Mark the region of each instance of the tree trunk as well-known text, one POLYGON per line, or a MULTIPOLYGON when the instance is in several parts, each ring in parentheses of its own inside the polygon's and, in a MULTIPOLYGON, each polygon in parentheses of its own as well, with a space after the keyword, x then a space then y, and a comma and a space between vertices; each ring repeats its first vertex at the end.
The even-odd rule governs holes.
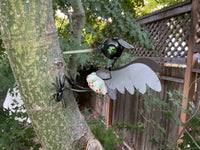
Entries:
POLYGON ((60 49, 56 30, 53 17, 52 4, 51 0, 5 0, 1 0, 0 5, 0 20, 2 37, 16 81, 29 116, 32 122, 34 128, 41 142, 43 148, 47 150, 86 149, 92 149, 93 143, 98 146, 94 149, 101 149, 99 142, 95 140, 89 128, 80 112, 74 99, 72 91, 64 91, 64 98, 67 103, 67 108, 63 108, 62 103, 55 102, 55 100, 52 95, 55 93, 55 89, 52 84, 58 76, 67 73, 67 67, 63 59, 60 49))

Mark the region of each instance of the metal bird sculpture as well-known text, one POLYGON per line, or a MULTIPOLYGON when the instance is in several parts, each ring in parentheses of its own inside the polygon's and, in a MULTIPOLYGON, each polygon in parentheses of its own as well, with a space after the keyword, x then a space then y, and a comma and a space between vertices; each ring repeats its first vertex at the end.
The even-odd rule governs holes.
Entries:
POLYGON ((134 94, 136 89, 141 93, 144 94, 146 91, 147 86, 156 91, 159 92, 161 91, 161 84, 159 79, 156 73, 154 72, 160 72, 160 68, 158 64, 152 60, 150 59, 145 58, 141 58, 137 59, 126 65, 122 67, 115 69, 112 68, 117 60, 121 55, 124 49, 133 49, 134 47, 125 41, 116 37, 107 39, 102 45, 101 45, 96 49, 92 49, 80 50, 64 52, 64 54, 83 53, 88 52, 101 51, 107 58, 112 59, 114 60, 111 66, 112 67, 107 67, 103 69, 100 69, 96 72, 94 72, 88 75, 86 79, 90 88, 97 93, 104 94, 104 95, 108 94, 108 95, 111 99, 116 100, 117 96, 116 92, 118 91, 123 94, 124 94, 126 90, 131 94, 134 94))

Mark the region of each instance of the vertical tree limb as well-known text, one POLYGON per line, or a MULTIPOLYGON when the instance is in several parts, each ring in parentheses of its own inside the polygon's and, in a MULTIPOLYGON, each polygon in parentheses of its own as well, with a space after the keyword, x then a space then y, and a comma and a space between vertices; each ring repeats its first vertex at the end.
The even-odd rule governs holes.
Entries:
MULTIPOLYGON (((86 21, 86 17, 81 0, 70 0, 70 3, 73 9, 72 17, 72 21, 73 31, 71 34, 71 42, 72 40, 71 44, 73 45, 73 44, 81 46, 79 45, 81 44, 82 32, 86 21)), ((71 68, 73 68, 77 68, 79 64, 78 65, 76 58, 75 60, 76 55, 73 55, 70 60, 70 67, 72 70, 72 71, 75 77, 76 75, 76 69, 75 70, 71 68)), ((75 78, 74 79, 75 81, 75 78)))

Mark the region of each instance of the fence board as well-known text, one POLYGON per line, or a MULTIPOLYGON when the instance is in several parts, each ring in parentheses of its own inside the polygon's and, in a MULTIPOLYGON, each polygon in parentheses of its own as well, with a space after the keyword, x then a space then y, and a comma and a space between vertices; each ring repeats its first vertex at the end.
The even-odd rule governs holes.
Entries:
MULTIPOLYGON (((114 112, 113 117, 114 122, 123 121, 127 121, 133 124, 138 123, 136 122, 141 121, 144 123, 146 134, 141 133, 143 132, 132 131, 128 130, 127 132, 125 128, 122 132, 121 132, 125 138, 137 148, 135 149, 142 150, 146 150, 144 149, 153 150, 157 150, 160 148, 158 147, 152 147, 151 139, 155 136, 157 136, 156 133, 148 119, 153 119, 156 123, 160 124, 166 129, 166 133, 168 133, 164 136, 167 138, 172 138, 172 140, 175 140, 177 136, 178 132, 179 125, 173 120, 166 120, 164 116, 166 115, 163 112, 159 110, 153 111, 153 109, 157 109, 157 107, 156 106, 152 106, 150 112, 145 114, 145 116, 143 116, 139 113, 141 108, 145 109, 144 101, 139 94, 130 95, 128 93, 124 95, 118 94, 118 98, 115 102, 115 108, 114 112)), ((172 106, 173 105, 169 102, 169 98, 166 92, 167 91, 179 90, 178 91, 182 92, 183 88, 183 83, 179 83, 168 81, 163 80, 162 82, 162 86, 163 90, 159 93, 153 92, 153 95, 158 95, 161 100, 165 101, 170 104, 171 108, 172 106)), ((164 74, 168 76, 172 76, 182 78, 184 78, 184 73, 185 69, 183 68, 179 68, 166 67, 162 68, 162 74, 164 74)), ((177 117, 179 117, 180 113, 178 110, 176 113, 177 117)))

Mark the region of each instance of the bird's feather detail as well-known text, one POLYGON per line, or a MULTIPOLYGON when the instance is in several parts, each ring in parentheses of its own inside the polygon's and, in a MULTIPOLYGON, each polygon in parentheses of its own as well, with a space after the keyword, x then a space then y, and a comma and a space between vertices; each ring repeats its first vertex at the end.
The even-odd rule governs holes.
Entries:
POLYGON ((107 80, 104 80, 106 84, 109 89, 117 90, 121 93, 124 94, 125 92, 125 88, 130 94, 134 94, 135 91, 134 88, 137 89, 140 93, 144 94, 146 91, 146 86, 148 86, 152 89, 159 92, 161 91, 161 84, 156 74, 151 68, 144 64, 140 63, 136 63, 134 64, 128 65, 128 66, 118 70, 111 71, 111 78, 107 80))
POLYGON ((123 94, 124 94, 126 90, 131 94, 134 94, 136 88, 140 93, 144 94, 146 92, 147 86, 156 91, 159 92, 161 91, 161 84, 159 79, 157 75, 153 70, 155 70, 156 71, 160 69, 154 69, 159 67, 160 66, 148 59, 144 61, 143 59, 137 59, 137 60, 130 63, 124 66, 111 71, 103 69, 98 70, 96 73, 93 73, 89 75, 88 74, 87 81, 91 89, 98 93, 105 94, 103 95, 108 94, 111 99, 115 100, 117 97, 116 92, 118 91, 123 94), (104 83, 103 85, 104 89, 98 90, 101 88, 99 88, 102 83, 104 83), (93 82, 94 80, 95 78, 95 83, 93 82), (98 78, 98 82, 96 82, 97 80, 98 78))

